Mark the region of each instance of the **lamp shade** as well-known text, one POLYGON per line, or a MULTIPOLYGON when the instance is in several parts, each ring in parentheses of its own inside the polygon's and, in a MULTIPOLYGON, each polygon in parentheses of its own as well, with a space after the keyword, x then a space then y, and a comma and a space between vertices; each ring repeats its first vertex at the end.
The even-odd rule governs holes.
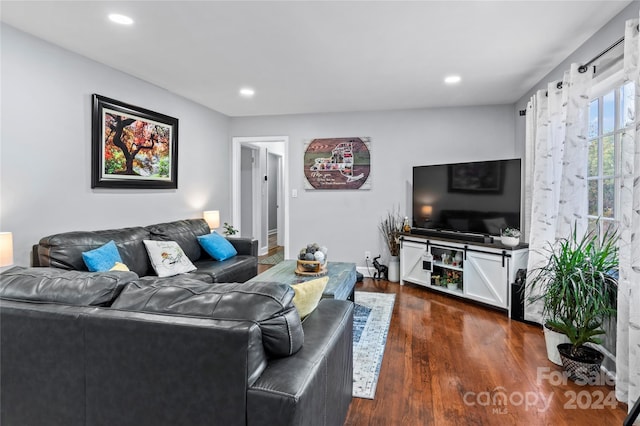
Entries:
POLYGON ((0 267, 9 266, 13 264, 13 249, 12 232, 0 232, 0 267))
POLYGON ((423 217, 428 218, 432 215, 432 210, 433 210, 431 205, 423 205, 421 209, 421 213, 423 217))
POLYGON ((220 215, 218 210, 213 210, 211 211, 204 211, 203 213, 203 217, 204 219, 208 224, 211 230, 215 229, 220 227, 220 215))

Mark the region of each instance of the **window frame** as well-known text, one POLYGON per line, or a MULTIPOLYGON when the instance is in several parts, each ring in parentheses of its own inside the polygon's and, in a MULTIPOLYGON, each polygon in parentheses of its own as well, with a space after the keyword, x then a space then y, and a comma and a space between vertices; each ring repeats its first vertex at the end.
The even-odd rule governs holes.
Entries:
POLYGON ((624 76, 624 71, 621 65, 614 71, 599 79, 596 78, 590 92, 589 107, 594 100, 598 98, 598 133, 593 137, 588 133, 587 138, 588 148, 596 140, 598 144, 597 149, 597 175, 589 175, 589 167, 587 167, 587 184, 588 192, 592 181, 597 181, 597 210, 595 216, 590 210, 590 200, 588 194, 587 217, 590 229, 597 221, 600 233, 604 232, 604 226, 612 226, 617 227, 620 217, 620 186, 622 177, 621 166, 621 138, 624 133, 632 130, 635 126, 635 120, 623 127, 621 117, 622 112, 621 95, 621 88, 629 82, 624 76), (603 127, 604 97, 613 91, 614 97, 614 125, 613 130, 605 133, 603 127), (605 175, 603 164, 604 157, 603 142, 609 136, 613 137, 614 153, 613 175, 605 175), (604 181, 613 178, 614 192, 613 217, 604 217, 604 181))

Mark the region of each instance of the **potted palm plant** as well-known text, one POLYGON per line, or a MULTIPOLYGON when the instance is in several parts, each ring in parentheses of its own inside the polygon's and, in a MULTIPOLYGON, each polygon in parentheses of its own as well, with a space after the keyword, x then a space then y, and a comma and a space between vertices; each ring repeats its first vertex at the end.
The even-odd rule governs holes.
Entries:
POLYGON ((609 228, 600 239, 596 230, 590 230, 579 238, 574 226, 571 236, 559 240, 548 248, 549 260, 547 264, 533 271, 528 286, 533 290, 537 288, 541 291, 535 296, 531 297, 530 301, 542 300, 545 326, 564 334, 569 343, 562 343, 557 346, 563 366, 573 380, 583 380, 588 382, 599 370, 604 355, 586 343, 601 343, 599 336, 605 333, 602 327, 604 321, 616 314, 617 278, 618 264, 617 233, 609 228))
POLYGON ((388 275, 388 280, 394 282, 398 282, 400 277, 399 266, 400 242, 400 233, 402 232, 403 220, 399 213, 394 211, 392 211, 387 213, 386 217, 380 222, 379 228, 383 236, 391 257, 389 262, 388 275))

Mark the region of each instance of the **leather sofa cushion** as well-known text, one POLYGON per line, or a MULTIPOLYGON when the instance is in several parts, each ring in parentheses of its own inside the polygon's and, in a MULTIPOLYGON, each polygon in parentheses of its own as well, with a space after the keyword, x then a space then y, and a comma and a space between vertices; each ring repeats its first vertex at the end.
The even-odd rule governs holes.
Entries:
POLYGON ((232 258, 224 261, 218 261, 211 259, 204 259, 194 262, 197 270, 187 274, 191 278, 210 283, 238 283, 247 281, 257 275, 257 257, 246 255, 237 255, 232 258))
POLYGON ((203 253, 196 237, 210 233, 210 228, 204 219, 188 219, 173 222, 150 225, 145 228, 151 235, 150 239, 166 241, 174 241, 178 243, 189 259, 193 262, 201 258, 203 253))
POLYGON ((292 355, 302 347, 304 340, 304 335, 299 315, 292 301, 295 292, 287 284, 261 282, 246 284, 241 283, 221 284, 209 284, 183 277, 177 277, 158 279, 147 278, 127 285, 113 304, 112 308, 149 312, 155 312, 222 319, 255 321, 261 329, 264 349, 269 356, 279 357, 292 355))
POLYGON ((138 227, 108 230, 92 231, 77 231, 57 234, 42 238, 39 243, 38 252, 39 266, 49 266, 69 270, 88 271, 82 257, 82 253, 102 246, 111 240, 115 242, 124 264, 140 276, 146 276, 151 268, 143 240, 150 239, 149 233, 144 228, 138 227))
POLYGON ((1 274, 0 285, 0 297, 5 299, 60 303, 79 306, 107 306, 111 304, 125 285, 139 278, 134 272, 123 272, 117 271, 97 272, 70 271, 54 268, 34 268, 14 267, 1 274))

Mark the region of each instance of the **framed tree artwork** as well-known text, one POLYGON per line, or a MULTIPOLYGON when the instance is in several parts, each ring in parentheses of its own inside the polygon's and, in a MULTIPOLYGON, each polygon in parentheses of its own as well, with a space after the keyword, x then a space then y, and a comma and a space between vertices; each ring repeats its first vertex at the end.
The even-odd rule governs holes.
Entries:
POLYGON ((178 120, 179 119, 94 94, 92 100, 92 188, 100 187, 107 188, 136 188, 147 189, 151 188, 172 189, 177 188, 178 156, 178 120))

